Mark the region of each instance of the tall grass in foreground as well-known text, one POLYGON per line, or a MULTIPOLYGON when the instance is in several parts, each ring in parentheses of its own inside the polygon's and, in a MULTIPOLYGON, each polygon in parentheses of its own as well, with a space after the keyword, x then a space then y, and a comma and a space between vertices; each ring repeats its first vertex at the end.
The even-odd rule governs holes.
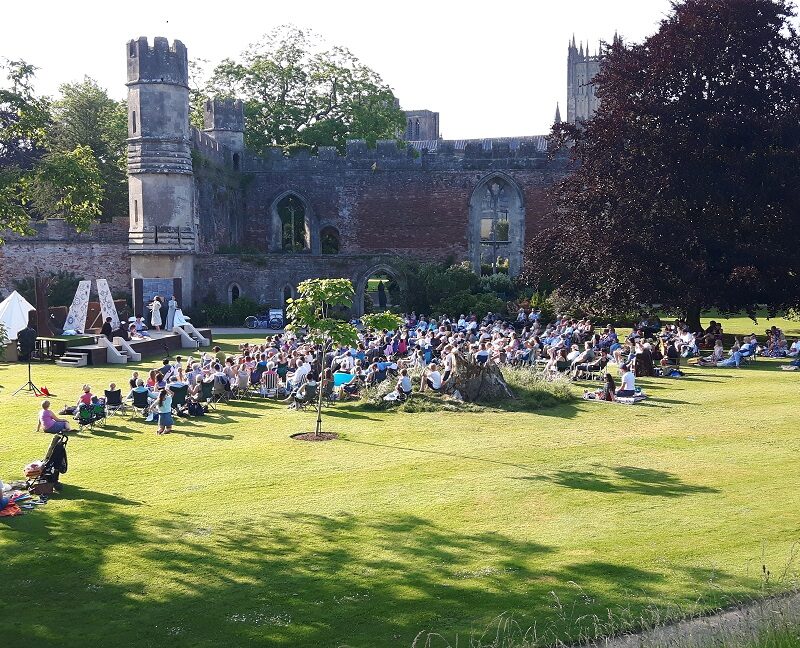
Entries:
POLYGON ((785 567, 776 579, 762 563, 762 597, 747 601, 701 597, 689 606, 652 603, 636 611, 626 607, 607 610, 605 616, 581 613, 574 604, 565 606, 553 591, 551 608, 557 611, 561 628, 556 628, 552 621, 546 625, 530 625, 529 621, 521 622, 508 613, 500 614, 484 631, 450 641, 444 635, 434 632, 419 632, 411 648, 546 648, 570 646, 592 648, 800 648, 800 582, 793 566, 797 557, 796 544, 785 567))

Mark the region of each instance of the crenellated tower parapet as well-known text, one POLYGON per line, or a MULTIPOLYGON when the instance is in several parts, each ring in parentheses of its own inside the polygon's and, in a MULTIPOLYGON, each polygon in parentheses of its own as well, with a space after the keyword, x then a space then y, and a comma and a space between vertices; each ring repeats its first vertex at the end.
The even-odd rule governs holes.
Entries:
POLYGON ((450 170, 506 168, 531 169, 563 165, 567 161, 563 155, 550 159, 547 136, 527 136, 522 137, 493 138, 466 140, 430 140, 409 142, 406 146, 400 146, 396 140, 379 140, 374 148, 370 147, 365 140, 351 140, 347 142, 345 155, 341 155, 335 147, 320 147, 316 155, 311 155, 308 150, 300 149, 288 155, 279 147, 272 148, 263 156, 246 155, 243 170, 252 173, 295 170, 344 171, 348 169, 370 169, 375 172, 410 169, 450 170))
MULTIPOLYGON (((132 256, 132 278, 174 278, 191 277, 196 243, 193 207, 194 187, 189 116, 188 59, 186 47, 178 40, 170 44, 166 38, 156 37, 151 46, 146 37, 127 42, 128 131, 129 237, 129 250, 132 256)), ((183 298, 191 304, 191 281, 186 281, 183 298)))
POLYGON ((234 153, 244 151, 244 109, 242 100, 214 98, 207 99, 204 105, 204 132, 234 153))

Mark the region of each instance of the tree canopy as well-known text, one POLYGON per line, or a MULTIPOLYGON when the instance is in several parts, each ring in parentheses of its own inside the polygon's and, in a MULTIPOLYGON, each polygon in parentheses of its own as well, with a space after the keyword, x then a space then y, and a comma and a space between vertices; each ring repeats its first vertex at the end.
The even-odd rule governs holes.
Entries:
POLYGON ((346 48, 338 46, 324 46, 313 33, 289 25, 274 30, 242 54, 239 60, 225 59, 215 68, 205 91, 209 95, 238 97, 245 101, 246 130, 245 137, 248 148, 261 154, 270 146, 290 147, 305 145, 311 147, 336 146, 343 151, 347 139, 365 139, 372 144, 378 139, 393 139, 404 126, 404 118, 392 91, 379 74, 364 64, 346 48))
POLYGON ((552 224, 533 238, 527 250, 525 275, 533 283, 553 283, 559 303, 591 312, 631 311, 655 303, 683 312, 697 327, 700 309, 714 307, 727 312, 742 310, 752 313, 762 303, 774 310, 795 306, 800 298, 800 249, 795 238, 800 219, 800 42, 790 21, 794 10, 785 0, 678 0, 655 34, 640 44, 626 45, 618 41, 606 48, 600 72, 594 81, 601 104, 595 117, 583 125, 557 124, 552 137, 556 146, 569 146, 578 166, 553 192, 552 224))
POLYGON ((96 159, 104 190, 104 199, 101 206, 103 216, 108 218, 127 215, 128 209, 128 190, 126 168, 127 109, 124 102, 111 99, 105 89, 100 87, 93 79, 86 77, 80 82, 63 84, 59 87, 60 98, 53 103, 53 121, 51 129, 51 137, 54 150, 68 152, 81 145, 89 147, 96 159))
POLYGON ((35 68, 23 61, 9 61, 5 65, 7 84, 0 88, 0 229, 29 234, 31 219, 60 216, 79 229, 86 229, 100 212, 100 205, 104 195, 102 179, 96 159, 88 146, 77 143, 71 146, 59 148, 54 145, 51 131, 53 124, 50 102, 46 98, 35 96, 32 84, 35 68))

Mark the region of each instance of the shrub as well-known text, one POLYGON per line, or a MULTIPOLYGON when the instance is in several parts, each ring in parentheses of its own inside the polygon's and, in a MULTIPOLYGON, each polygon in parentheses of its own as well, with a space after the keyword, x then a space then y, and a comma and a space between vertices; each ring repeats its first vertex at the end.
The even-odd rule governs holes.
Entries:
POLYGON ((441 300, 433 309, 434 314, 447 314, 455 317, 461 314, 468 314, 473 313, 482 319, 488 312, 499 313, 505 311, 505 303, 495 295, 486 293, 474 294, 466 291, 462 291, 441 300))
MULTIPOLYGON (((70 306, 74 298, 80 278, 72 272, 64 271, 59 271, 46 276, 48 306, 70 306)), ((33 277, 27 277, 23 279, 14 281, 14 287, 20 294, 32 304, 36 304, 35 281, 33 277)))
POLYGON ((243 326, 246 317, 263 313, 270 307, 261 305, 250 299, 242 297, 236 300, 231 304, 223 304, 207 302, 190 310, 189 315, 195 325, 206 326, 214 325, 243 326))
POLYGON ((507 274, 500 273, 492 275, 484 276, 480 278, 479 287, 481 292, 486 293, 493 293, 505 300, 515 299, 517 292, 513 281, 507 274))
POLYGON ((554 306, 549 296, 542 292, 537 292, 533 293, 529 301, 530 303, 530 308, 534 310, 539 309, 541 312, 541 316, 540 320, 544 323, 554 320, 555 312, 554 306))

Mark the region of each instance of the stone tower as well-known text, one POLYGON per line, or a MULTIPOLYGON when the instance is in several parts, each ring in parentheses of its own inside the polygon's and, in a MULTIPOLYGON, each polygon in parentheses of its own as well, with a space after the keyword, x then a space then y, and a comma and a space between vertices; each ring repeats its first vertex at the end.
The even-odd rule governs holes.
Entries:
POLYGON ((244 150, 244 116, 243 103, 239 100, 214 98, 206 101, 204 108, 204 131, 215 140, 229 149, 234 153, 238 153, 244 150))
POLYGON ((166 38, 156 37, 151 47, 145 36, 127 43, 129 211, 130 209, 129 248, 131 255, 131 272, 134 285, 137 279, 182 279, 182 306, 191 304, 196 240, 193 213, 194 182, 190 145, 188 67, 187 50, 178 39, 171 46, 166 38))
POLYGON ((599 104, 599 100, 595 94, 595 89, 591 82, 600 69, 600 53, 590 54, 588 44, 585 53, 582 42, 577 48, 574 36, 568 48, 567 121, 572 124, 590 119, 595 113, 599 104))
POLYGON ((439 124, 439 113, 428 110, 408 110, 404 112, 406 119, 406 129, 403 137, 408 141, 413 141, 436 140, 440 139, 439 124))

